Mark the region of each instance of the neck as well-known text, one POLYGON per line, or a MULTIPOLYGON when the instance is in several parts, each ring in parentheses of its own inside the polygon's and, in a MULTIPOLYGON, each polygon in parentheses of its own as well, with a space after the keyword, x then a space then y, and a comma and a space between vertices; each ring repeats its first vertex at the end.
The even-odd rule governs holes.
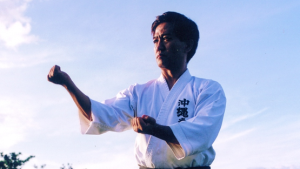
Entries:
POLYGON ((176 82, 180 77, 187 69, 185 66, 183 69, 177 70, 179 69, 175 70, 166 69, 162 69, 161 68, 162 74, 166 80, 166 81, 168 85, 170 91, 176 82))

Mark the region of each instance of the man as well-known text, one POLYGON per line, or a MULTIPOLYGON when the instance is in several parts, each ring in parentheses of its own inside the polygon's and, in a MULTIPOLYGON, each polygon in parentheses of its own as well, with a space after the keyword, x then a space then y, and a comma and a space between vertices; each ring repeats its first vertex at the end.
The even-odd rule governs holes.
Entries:
POLYGON ((183 15, 175 12, 167 12, 162 15, 158 16, 152 25, 152 31, 156 61, 161 71, 161 75, 158 79, 152 80, 144 84, 136 84, 131 86, 127 89, 120 92, 116 97, 100 103, 89 98, 78 89, 67 74, 60 70, 59 66, 52 67, 48 76, 48 80, 54 83, 63 85, 70 94, 80 111, 79 111, 82 133, 87 134, 100 134, 110 131, 116 131, 118 132, 131 129, 138 133, 135 145, 135 154, 137 162, 141 169, 148 168, 192 168, 207 169, 214 159, 215 155, 212 145, 217 136, 221 126, 225 109, 226 99, 221 86, 216 82, 211 80, 198 78, 191 76, 187 68, 188 63, 195 53, 198 44, 199 34, 197 26, 194 22, 183 15))

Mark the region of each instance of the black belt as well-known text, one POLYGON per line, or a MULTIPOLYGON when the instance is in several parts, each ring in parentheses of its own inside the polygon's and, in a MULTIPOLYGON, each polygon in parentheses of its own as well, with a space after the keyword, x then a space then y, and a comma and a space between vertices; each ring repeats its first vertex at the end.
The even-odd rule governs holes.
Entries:
MULTIPOLYGON (((179 167, 173 169, 211 169, 211 167, 209 166, 199 166, 197 167, 191 167, 185 168, 179 167)), ((152 169, 154 168, 149 168, 141 166, 140 167, 139 169, 152 169)), ((156 169, 160 169, 159 168, 156 168, 156 169)), ((162 169, 164 168, 160 168, 161 169, 162 169)))

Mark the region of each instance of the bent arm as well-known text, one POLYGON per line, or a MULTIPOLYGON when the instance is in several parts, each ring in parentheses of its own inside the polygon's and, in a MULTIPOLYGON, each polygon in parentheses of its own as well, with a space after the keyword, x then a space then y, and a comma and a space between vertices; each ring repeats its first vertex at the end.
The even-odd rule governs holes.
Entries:
POLYGON ((158 138, 167 142, 167 143, 171 143, 179 146, 179 143, 170 127, 158 124, 157 124, 155 119, 149 116, 145 115, 141 116, 143 117, 136 117, 132 119, 132 126, 134 131, 139 133, 148 134, 152 135, 158 138))
POLYGON ((61 85, 68 91, 76 105, 79 109, 83 116, 90 120, 92 120, 91 111, 91 103, 89 97, 84 94, 84 93, 80 91, 71 79, 68 74, 62 71, 61 71, 59 66, 56 65, 52 67, 48 75, 47 76, 48 81, 52 82, 52 83, 61 85))
POLYGON ((171 124, 170 126, 163 126, 156 123, 155 119, 148 116, 139 117, 133 119, 132 124, 134 131, 140 133, 149 134, 166 141, 172 150, 174 154, 178 160, 185 158, 187 156, 199 153, 206 150, 210 149, 218 134, 221 127, 225 109, 226 101, 225 95, 221 86, 217 83, 209 84, 209 86, 202 90, 202 93, 198 95, 196 105, 195 112, 195 116, 183 122, 171 124))
POLYGON ((91 121, 92 121, 91 110, 91 103, 89 97, 84 94, 84 93, 79 90, 72 80, 70 80, 70 82, 66 85, 63 86, 69 93, 71 96, 76 105, 81 111, 80 111, 84 116, 85 117, 91 121))
POLYGON ((179 146, 179 143, 173 132, 169 126, 166 126, 157 124, 153 126, 153 132, 151 133, 150 134, 167 142, 167 143, 171 143, 179 146))
POLYGON ((217 82, 210 81, 201 92, 197 97, 196 105, 195 110, 195 116, 183 122, 177 123, 170 125, 170 127, 181 146, 181 150, 171 146, 171 148, 176 155, 177 159, 181 159, 187 156, 196 154, 205 151, 207 151, 212 148, 212 145, 215 140, 216 139, 221 127, 225 110, 226 104, 226 100, 225 95, 221 86, 217 82))

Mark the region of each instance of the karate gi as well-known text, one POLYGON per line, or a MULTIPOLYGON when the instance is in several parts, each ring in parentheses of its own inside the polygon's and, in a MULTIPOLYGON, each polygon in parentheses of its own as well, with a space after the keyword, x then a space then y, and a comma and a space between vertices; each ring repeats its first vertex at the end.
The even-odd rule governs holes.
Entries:
POLYGON ((158 79, 150 81, 144 84, 135 84, 117 94, 116 98, 108 99, 101 103, 95 101, 91 99, 91 106, 93 121, 91 122, 80 113, 81 130, 83 134, 101 134, 110 131, 120 132, 132 128, 130 122, 134 114, 134 110, 137 111, 137 116, 140 117, 144 114, 155 118, 158 124, 169 126, 180 144, 180 147, 150 135, 144 134, 137 134, 135 145, 135 155, 138 165, 153 168, 167 168, 205 166, 209 166, 215 158, 215 152, 212 145, 216 138, 221 127, 222 122, 225 109, 226 99, 222 87, 216 82, 211 80, 192 77, 187 69, 181 76, 170 91, 166 81, 162 75, 158 79))

